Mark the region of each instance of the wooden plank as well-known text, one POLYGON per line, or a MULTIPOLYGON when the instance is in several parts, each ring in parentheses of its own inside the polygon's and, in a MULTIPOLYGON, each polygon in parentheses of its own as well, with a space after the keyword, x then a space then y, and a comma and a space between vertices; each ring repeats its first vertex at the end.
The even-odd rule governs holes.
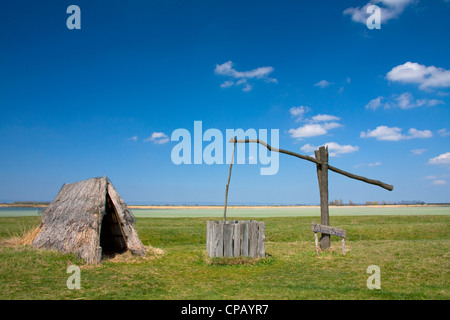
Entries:
POLYGON ((224 250, 224 257, 232 257, 233 255, 233 239, 234 225, 229 223, 225 223, 223 224, 224 230, 223 234, 224 250))
POLYGON ((248 221, 242 221, 241 224, 242 241, 241 242, 241 255, 244 256, 248 256, 249 248, 249 225, 248 221))
POLYGON ((256 257, 257 251, 258 229, 257 225, 254 221, 250 221, 249 226, 249 251, 248 256, 252 257, 256 257))
POLYGON ((213 256, 216 257, 223 257, 223 228, 224 224, 220 223, 218 223, 214 225, 213 233, 214 233, 214 246, 213 250, 214 250, 213 256))
POLYGON ((258 225, 258 235, 257 256, 260 257, 265 257, 265 223, 263 222, 259 222, 258 225))
POLYGON ((215 233, 216 229, 217 221, 212 221, 211 226, 210 233, 211 231, 210 242, 210 257, 215 257, 216 252, 215 241, 215 233))
POLYGON ((209 257, 212 257, 211 250, 212 246, 211 242, 212 234, 212 221, 207 221, 206 232, 206 249, 209 257))
POLYGON ((233 238, 233 256, 235 257, 239 257, 241 254, 241 223, 238 221, 236 221, 235 225, 234 223, 233 238))
POLYGON ((315 223, 316 222, 313 222, 311 227, 311 231, 329 235, 338 236, 342 238, 345 238, 346 236, 346 230, 340 228, 336 228, 331 226, 327 226, 315 223))
POLYGON ((102 257, 102 247, 98 246, 97 248, 96 246, 94 257, 93 256, 92 261, 91 263, 96 264, 97 264, 101 263, 102 257))

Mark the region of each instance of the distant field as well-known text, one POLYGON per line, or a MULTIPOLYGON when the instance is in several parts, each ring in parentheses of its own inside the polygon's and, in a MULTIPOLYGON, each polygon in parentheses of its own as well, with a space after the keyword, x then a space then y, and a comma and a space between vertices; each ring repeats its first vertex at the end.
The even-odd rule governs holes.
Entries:
MULTIPOLYGON (((357 216, 361 215, 365 216, 376 215, 450 215, 450 206, 412 206, 360 207, 349 207, 351 206, 336 207, 330 206, 330 216, 357 216)), ((227 216, 231 218, 249 217, 253 218, 262 217, 309 217, 320 216, 320 209, 317 207, 308 207, 281 207, 239 208, 228 208, 227 212, 227 216)), ((171 209, 130 209, 136 217, 172 218, 195 217, 223 217, 223 207, 215 208, 191 208, 171 209)), ((38 216, 42 208, 0 208, 0 217, 38 216)))

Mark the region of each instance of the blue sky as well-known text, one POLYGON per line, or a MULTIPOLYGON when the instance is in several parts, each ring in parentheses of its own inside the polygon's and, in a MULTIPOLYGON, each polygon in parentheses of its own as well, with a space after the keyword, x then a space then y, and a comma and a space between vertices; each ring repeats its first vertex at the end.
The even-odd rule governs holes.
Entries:
MULTIPOLYGON (((317 146, 329 144, 330 164, 341 169, 394 185, 392 192, 329 172, 330 200, 341 199, 346 202, 419 200, 429 202, 449 202, 450 186, 450 45, 448 40, 450 3, 444 0, 280 1, 164 1, 13 1, 0 3, 0 201, 52 200, 63 184, 107 174, 127 203, 223 203, 228 164, 176 165, 171 161, 171 150, 178 143, 169 140, 173 131, 182 127, 193 133, 194 121, 202 121, 203 129, 216 128, 225 134, 226 129, 279 129, 279 147, 310 156, 317 146), (381 7, 381 29, 368 29, 365 8, 369 3, 381 7), (68 30, 66 8, 73 3, 81 8, 81 29, 68 30)), ((234 165, 228 203, 317 204, 319 197, 315 164, 280 154, 279 173, 269 176, 259 175, 261 164, 234 165)))

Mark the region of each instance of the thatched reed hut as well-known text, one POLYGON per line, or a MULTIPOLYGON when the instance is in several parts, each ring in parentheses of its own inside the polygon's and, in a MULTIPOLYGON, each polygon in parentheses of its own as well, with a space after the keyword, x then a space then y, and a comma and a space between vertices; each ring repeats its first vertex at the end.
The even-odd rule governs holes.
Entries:
POLYGON ((79 182, 64 185, 54 200, 42 213, 42 221, 39 227, 39 231, 32 243, 33 247, 57 250, 64 253, 76 253, 88 263, 100 263, 103 254, 113 254, 122 253, 128 250, 135 255, 146 256, 146 249, 139 238, 134 226, 135 219, 109 180, 106 176, 102 178, 94 178, 79 182))

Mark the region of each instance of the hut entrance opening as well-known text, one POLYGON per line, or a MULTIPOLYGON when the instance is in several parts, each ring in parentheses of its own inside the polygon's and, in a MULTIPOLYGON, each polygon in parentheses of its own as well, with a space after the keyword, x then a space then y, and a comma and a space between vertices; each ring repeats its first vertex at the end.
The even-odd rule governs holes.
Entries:
POLYGON ((112 255, 125 252, 127 249, 126 243, 120 220, 117 213, 116 209, 108 193, 106 199, 106 212, 102 220, 101 230, 100 237, 100 245, 102 248, 102 253, 105 255, 112 255))

